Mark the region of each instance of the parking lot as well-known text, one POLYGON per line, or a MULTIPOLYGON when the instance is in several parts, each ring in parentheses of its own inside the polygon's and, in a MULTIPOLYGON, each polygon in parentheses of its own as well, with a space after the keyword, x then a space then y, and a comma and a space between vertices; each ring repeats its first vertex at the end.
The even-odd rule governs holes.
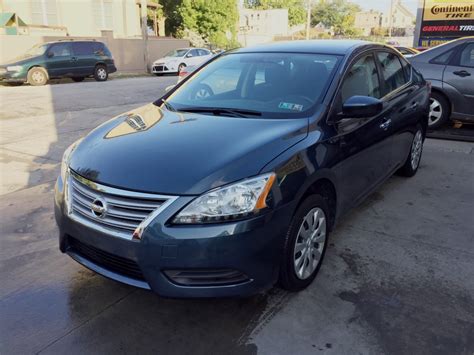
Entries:
POLYGON ((1 110, 0 114, 1 224, 0 249, 0 354, 176 353, 181 354, 297 354, 321 353, 334 354, 474 354, 474 143, 427 139, 419 173, 411 179, 394 176, 358 208, 344 218, 333 233, 321 272, 309 288, 297 294, 287 293, 277 288, 251 298, 180 300, 162 298, 150 292, 123 285, 90 272, 59 251, 53 212, 53 190, 63 151, 71 143, 108 119, 158 98, 177 77, 141 77, 100 82, 65 83, 36 87, 0 87, 1 110))

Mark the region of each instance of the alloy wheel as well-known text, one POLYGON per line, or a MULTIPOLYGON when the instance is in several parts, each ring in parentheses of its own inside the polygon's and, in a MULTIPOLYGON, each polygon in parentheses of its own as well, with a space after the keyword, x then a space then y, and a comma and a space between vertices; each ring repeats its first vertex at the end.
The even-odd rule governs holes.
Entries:
POLYGON ((45 79, 45 77, 44 73, 38 70, 36 71, 34 71, 31 76, 32 80, 36 83, 39 84, 43 83, 45 79))
POLYGON ((416 170, 419 164, 421 158, 423 142, 421 129, 420 131, 419 129, 416 133, 412 143, 411 154, 411 165, 413 170, 416 170))
POLYGON ((306 214, 300 227, 296 239, 294 250, 294 267, 296 275, 298 278, 303 280, 309 278, 316 269, 321 260, 326 240, 326 217, 324 211, 320 208, 313 208, 306 214))
POLYGON ((437 123, 442 117, 443 113, 443 109, 441 103, 437 100, 433 98, 430 98, 430 107, 428 121, 428 125, 431 126, 437 123))
POLYGON ((105 69, 103 68, 99 68, 97 71, 97 76, 102 80, 106 79, 107 75, 107 73, 105 69))

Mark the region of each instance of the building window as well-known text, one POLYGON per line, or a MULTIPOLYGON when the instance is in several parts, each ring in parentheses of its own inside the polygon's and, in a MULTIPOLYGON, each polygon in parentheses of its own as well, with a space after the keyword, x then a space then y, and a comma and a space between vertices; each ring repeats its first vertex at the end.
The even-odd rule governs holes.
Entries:
POLYGON ((93 12, 95 24, 97 28, 109 30, 113 29, 113 0, 94 0, 93 5, 93 12))
POLYGON ((57 7, 56 0, 33 0, 31 4, 32 4, 32 22, 33 24, 50 26, 54 26, 58 25, 57 14, 57 7))

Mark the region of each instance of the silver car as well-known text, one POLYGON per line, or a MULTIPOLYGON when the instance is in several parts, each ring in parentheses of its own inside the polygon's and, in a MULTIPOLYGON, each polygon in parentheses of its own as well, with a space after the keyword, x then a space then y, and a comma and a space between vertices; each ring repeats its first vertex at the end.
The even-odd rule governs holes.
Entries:
POLYGON ((431 82, 432 88, 428 126, 432 129, 440 127, 450 119, 463 121, 474 122, 474 37, 465 37, 433 48, 408 58, 412 65, 423 75, 425 79, 431 82))

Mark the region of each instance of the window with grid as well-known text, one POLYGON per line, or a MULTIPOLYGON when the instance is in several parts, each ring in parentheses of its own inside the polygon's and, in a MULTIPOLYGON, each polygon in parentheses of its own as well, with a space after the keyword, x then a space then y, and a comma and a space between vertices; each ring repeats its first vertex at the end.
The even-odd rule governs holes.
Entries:
POLYGON ((94 0, 93 5, 93 14, 96 27, 100 29, 104 29, 109 30, 113 29, 113 0, 94 0))
POLYGON ((54 26, 58 25, 57 7, 56 0, 32 0, 31 4, 32 16, 32 24, 37 25, 41 25, 54 26))

